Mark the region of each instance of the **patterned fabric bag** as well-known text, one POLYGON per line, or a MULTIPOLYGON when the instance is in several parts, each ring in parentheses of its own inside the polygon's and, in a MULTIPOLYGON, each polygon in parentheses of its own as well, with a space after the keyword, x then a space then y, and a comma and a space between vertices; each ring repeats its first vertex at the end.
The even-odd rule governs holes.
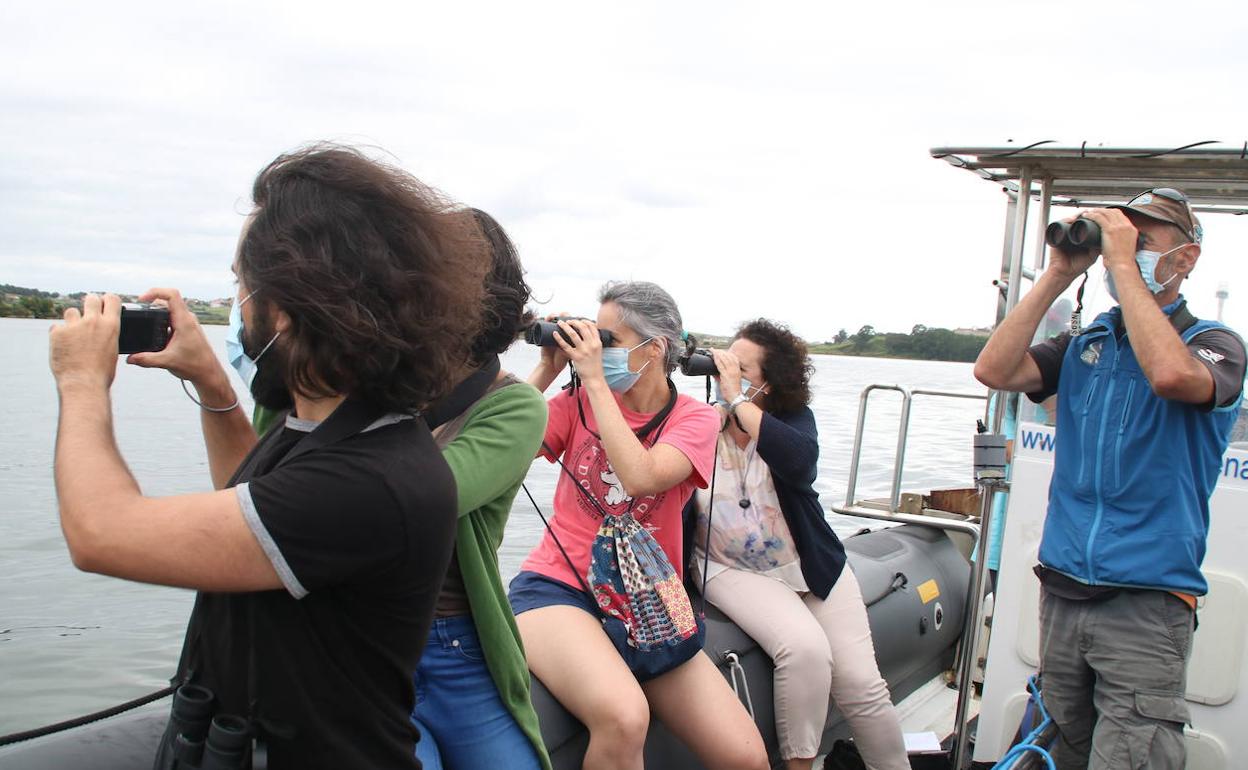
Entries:
POLYGON ((628 513, 604 518, 593 545, 588 577, 596 604, 607 616, 619 619, 627 629, 629 645, 643 651, 676 645, 696 634, 696 625, 691 603, 678 575, 653 536, 628 513))
POLYGON ((593 544, 588 579, 595 602, 602 613, 605 630, 640 682, 671 670, 690 659, 702 648, 705 627, 695 615, 686 590, 670 561, 650 532, 627 513, 605 516, 593 544))

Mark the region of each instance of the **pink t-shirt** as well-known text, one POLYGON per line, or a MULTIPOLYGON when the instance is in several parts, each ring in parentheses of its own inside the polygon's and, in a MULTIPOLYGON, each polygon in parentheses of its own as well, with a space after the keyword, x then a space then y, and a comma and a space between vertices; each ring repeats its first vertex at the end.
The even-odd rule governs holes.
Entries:
MULTIPOLYGON (((687 457, 694 468, 688 477, 671 489, 636 499, 632 508, 633 517, 651 532, 683 579, 681 511, 696 488, 706 488, 713 463, 720 419, 713 408, 681 393, 665 423, 644 440, 648 447, 657 433, 657 443, 673 445, 687 457)), ((600 442, 580 421, 576 401, 567 390, 550 399, 545 441, 555 455, 542 450, 540 454, 552 462, 558 455, 580 485, 593 495, 602 508, 612 514, 624 514, 631 500, 616 477, 600 442)), ((583 580, 588 572, 592 544, 603 518, 574 486, 571 478, 560 468, 550 525, 583 580)), ((520 567, 522 571, 534 571, 578 589, 582 587, 548 531, 520 567)), ((654 415, 634 412, 622 406, 618 393, 614 396, 629 427, 635 430, 645 425, 654 415)), ((586 394, 580 390, 586 425, 597 433, 598 427, 586 394)))

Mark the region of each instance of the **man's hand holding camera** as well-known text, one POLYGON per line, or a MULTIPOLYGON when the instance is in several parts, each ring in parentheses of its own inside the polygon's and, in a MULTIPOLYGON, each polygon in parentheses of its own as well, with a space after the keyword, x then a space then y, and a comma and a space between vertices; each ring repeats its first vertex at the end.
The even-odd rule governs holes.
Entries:
POLYGON ((226 373, 213 351, 200 323, 188 306, 178 290, 170 288, 152 288, 138 299, 142 302, 154 302, 164 304, 169 310, 172 335, 167 346, 161 351, 130 354, 127 363, 146 368, 161 368, 192 384, 205 404, 222 407, 235 401, 235 395, 226 373))
POLYGON ((96 390, 108 391, 115 377, 120 324, 121 302, 117 296, 110 294, 103 295, 88 294, 84 297, 82 309, 70 308, 64 312, 65 323, 52 326, 49 338, 49 357, 50 367, 62 396, 68 388, 80 385, 96 390))

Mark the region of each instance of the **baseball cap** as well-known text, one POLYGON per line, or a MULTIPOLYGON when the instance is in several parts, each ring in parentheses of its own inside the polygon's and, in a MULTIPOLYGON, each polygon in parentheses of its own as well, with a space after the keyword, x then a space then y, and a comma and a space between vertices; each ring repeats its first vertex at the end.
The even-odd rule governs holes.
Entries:
POLYGON ((1200 244, 1203 235, 1203 231, 1186 195, 1175 188, 1159 187, 1140 193, 1125 204, 1108 207, 1133 212, 1152 219, 1177 226, 1194 243, 1200 244))

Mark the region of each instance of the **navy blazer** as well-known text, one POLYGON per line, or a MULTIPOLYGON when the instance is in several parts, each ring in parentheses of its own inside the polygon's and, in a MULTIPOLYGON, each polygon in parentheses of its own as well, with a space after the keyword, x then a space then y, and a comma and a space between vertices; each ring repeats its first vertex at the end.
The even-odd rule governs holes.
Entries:
MULTIPOLYGON (((819 449, 816 422, 811 408, 804 406, 792 412, 776 414, 764 412, 757 442, 757 454, 768 465, 781 509, 795 542, 804 579, 812 592, 822 599, 826 597, 838 579, 845 565, 846 557, 844 547, 828 523, 813 484, 816 479, 819 449)), ((691 559, 696 521, 695 502, 691 499, 685 510, 685 564, 691 559)))

